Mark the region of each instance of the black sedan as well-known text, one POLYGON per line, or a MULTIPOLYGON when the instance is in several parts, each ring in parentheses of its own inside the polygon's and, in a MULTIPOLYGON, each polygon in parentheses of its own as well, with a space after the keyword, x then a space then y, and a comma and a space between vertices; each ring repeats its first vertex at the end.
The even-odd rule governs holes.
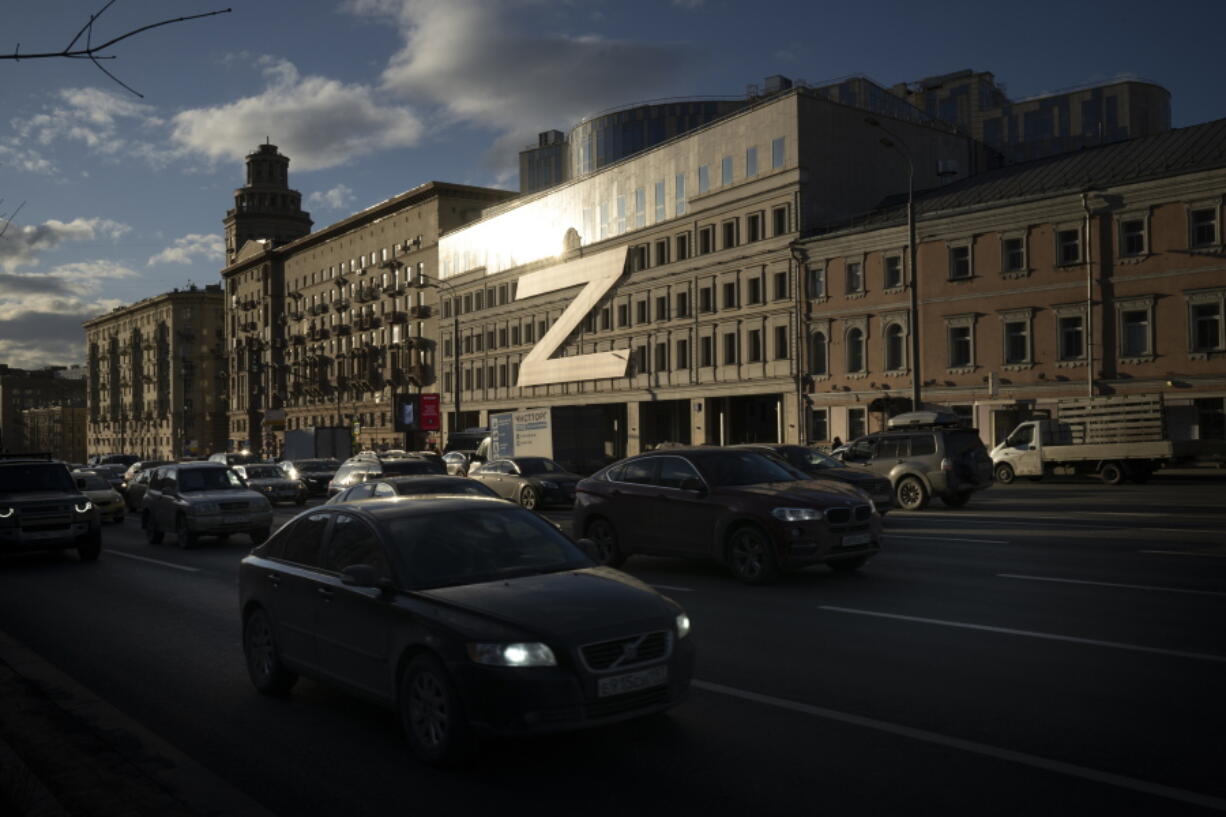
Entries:
POLYGON ((457 476, 423 475, 391 476, 357 484, 328 499, 326 504, 333 504, 358 501, 364 499, 422 495, 463 495, 499 498, 498 494, 481 482, 457 476))
POLYGON ((526 734, 602 725, 669 709, 688 692, 694 657, 688 617, 678 605, 635 578, 592 562, 590 542, 577 545, 535 514, 500 500, 471 497, 401 497, 353 504, 325 505, 299 514, 240 563, 239 583, 244 651, 250 678, 260 693, 287 695, 300 674, 325 680, 396 708, 408 743, 415 754, 427 762, 451 763, 469 756, 477 736, 526 734))
POLYGON ((894 490, 890 480, 862 469, 853 468, 834 458, 811 447, 792 444, 752 443, 732 447, 741 449, 754 450, 776 458, 801 472, 810 479, 831 479, 850 484, 864 491, 872 500, 878 511, 883 515, 895 506, 894 490))
POLYGON ((544 457, 524 457, 495 459, 468 470, 468 477, 486 484, 502 497, 517 501, 526 508, 533 509, 547 505, 571 505, 575 498, 575 488, 582 477, 567 471, 554 461, 544 457))
POLYGON ((326 494, 328 485, 340 466, 340 462, 334 459, 305 459, 280 461, 278 464, 290 478, 301 480, 311 496, 321 496, 326 494))

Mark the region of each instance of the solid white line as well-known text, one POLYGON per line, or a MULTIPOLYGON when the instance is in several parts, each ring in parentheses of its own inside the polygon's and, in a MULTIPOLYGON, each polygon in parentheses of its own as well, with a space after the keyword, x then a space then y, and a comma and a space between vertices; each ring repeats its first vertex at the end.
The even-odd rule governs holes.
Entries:
POLYGON ((656 589, 661 589, 682 592, 694 592, 693 588, 656 584, 651 584, 650 586, 656 589))
POLYGON ((1016 574, 1003 573, 996 576, 1000 577, 1027 580, 1098 586, 1189 594, 1197 595, 1226 596, 1226 592, 1198 590, 1152 586, 1060 578, 1035 576, 1016 574))
POLYGON ((119 551, 107 549, 105 552, 109 554, 146 562, 189 572, 199 572, 200 568, 186 566, 180 565, 119 551))
POLYGON ((966 629, 1007 634, 1136 651, 1224 663, 1226 663, 1226 656, 1181 651, 1061 635, 943 620, 832 606, 822 605, 818 609, 876 617, 924 623, 966 629))
POLYGON ((1192 804, 1220 811, 1226 811, 1226 800, 1202 794, 1073 764, 915 728, 833 710, 695 679, 691 684, 697 688, 787 710, 1002 760, 1163 798, 1192 804))
POLYGON ((1009 540, 983 539, 955 537, 918 536, 890 533, 882 533, 884 537, 904 539, 924 540, 954 542, 984 543, 987 544, 1009 544, 1009 540))

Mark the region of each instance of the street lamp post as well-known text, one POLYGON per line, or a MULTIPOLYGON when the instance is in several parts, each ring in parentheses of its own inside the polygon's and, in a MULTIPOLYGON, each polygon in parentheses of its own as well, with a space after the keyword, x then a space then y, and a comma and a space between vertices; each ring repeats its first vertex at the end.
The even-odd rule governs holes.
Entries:
POLYGON ((914 182, 914 164, 909 152, 905 148, 905 143, 873 117, 866 117, 864 121, 869 125, 885 132, 889 138, 884 137, 879 141, 883 146, 895 150, 907 161, 908 170, 907 211, 908 257, 910 278, 909 293, 909 317, 911 340, 912 392, 912 411, 921 410, 920 328, 919 323, 918 279, 913 192, 914 182))

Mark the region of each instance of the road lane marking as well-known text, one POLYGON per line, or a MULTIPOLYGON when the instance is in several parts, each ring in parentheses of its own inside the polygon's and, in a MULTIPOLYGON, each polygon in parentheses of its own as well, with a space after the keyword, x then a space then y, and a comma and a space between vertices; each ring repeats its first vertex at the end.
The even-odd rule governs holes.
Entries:
POLYGON ((107 549, 105 552, 109 554, 159 565, 189 572, 200 572, 200 568, 181 565, 119 551, 107 549))
POLYGON ((1187 589, 1117 583, 1050 577, 1003 573, 996 576, 1000 577, 1027 580, 1110 587, 1168 592, 1198 595, 1221 596, 1226 596, 1226 592, 1187 589))
POLYGON ((906 726, 744 690, 694 678, 692 686, 710 692, 738 698, 812 716, 1010 762, 1142 793, 1161 798, 1188 803, 1220 811, 1226 811, 1226 800, 1203 794, 1000 747, 906 726))
POLYGON ((1009 540, 983 539, 956 537, 918 536, 890 533, 882 533, 883 537, 902 539, 925 540, 951 542, 963 542, 993 544, 1009 544, 1009 540))
POLYGON ((694 592, 693 588, 675 586, 659 584, 651 584, 650 586, 656 589, 660 589, 681 592, 694 592))
POLYGON ((1226 663, 1226 656, 1182 651, 1062 635, 944 620, 824 605, 820 605, 819 609, 845 613, 931 624, 956 628, 975 630, 1097 646, 1181 657, 1222 663, 1226 663))
POLYGON ((1226 553, 1218 553, 1210 551, 1187 551, 1165 550, 1139 550, 1138 553, 1145 554, 1173 555, 1182 556, 1195 556, 1219 558, 1226 557, 1226 553))

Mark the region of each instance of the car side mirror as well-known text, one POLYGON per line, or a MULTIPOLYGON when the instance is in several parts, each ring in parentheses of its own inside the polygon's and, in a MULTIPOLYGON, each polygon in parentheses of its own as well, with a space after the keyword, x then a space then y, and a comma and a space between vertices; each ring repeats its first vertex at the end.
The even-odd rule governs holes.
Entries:
POLYGON ((581 538, 576 541, 576 544, 584 554, 590 558, 593 562, 600 563, 600 561, 598 549, 594 541, 588 538, 581 538))
POLYGON ((392 582, 387 578, 381 575, 373 566, 365 564, 356 564, 345 567, 341 573, 342 583, 347 586, 375 588, 386 593, 393 588, 392 582))
POLYGON ((694 477, 689 477, 681 481, 680 489, 694 492, 701 496, 705 496, 707 492, 706 486, 701 479, 694 477))

